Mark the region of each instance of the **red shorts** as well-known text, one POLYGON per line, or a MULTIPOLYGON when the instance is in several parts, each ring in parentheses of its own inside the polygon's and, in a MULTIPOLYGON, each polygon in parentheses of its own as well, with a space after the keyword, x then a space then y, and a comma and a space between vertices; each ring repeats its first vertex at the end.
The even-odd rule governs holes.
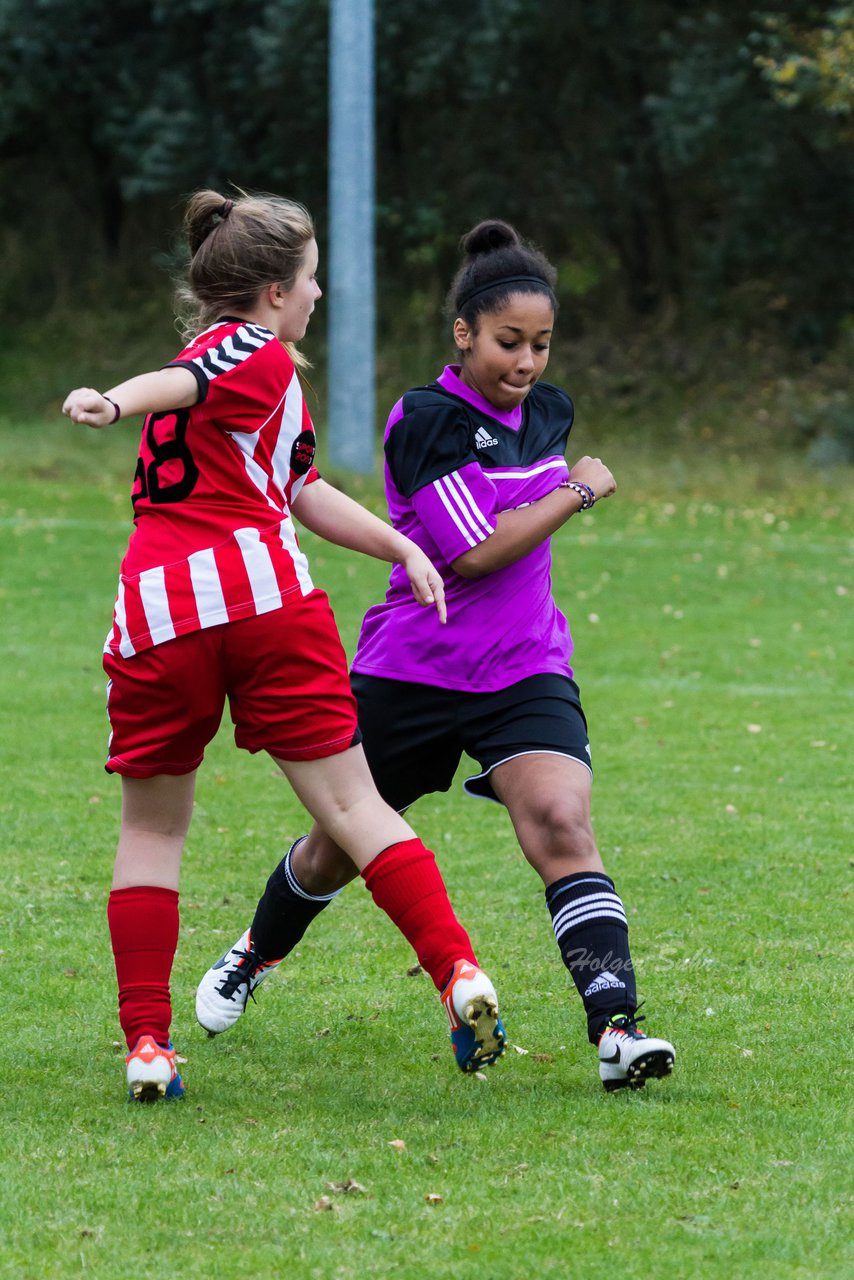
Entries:
POLYGON ((360 741, 355 702, 350 689, 346 659, 326 593, 316 590, 274 611, 184 635, 125 658, 105 652, 103 665, 108 677, 108 713, 111 729, 106 770, 132 777, 190 773, 200 765, 206 748, 218 729, 227 698, 238 746, 252 752, 263 750, 287 760, 317 759, 340 753, 360 741))

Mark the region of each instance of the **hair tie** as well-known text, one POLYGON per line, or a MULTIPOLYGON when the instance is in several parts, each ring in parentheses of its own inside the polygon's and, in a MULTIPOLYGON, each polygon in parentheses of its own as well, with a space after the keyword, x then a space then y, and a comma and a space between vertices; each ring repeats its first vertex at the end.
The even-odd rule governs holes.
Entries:
POLYGON ((119 404, 111 397, 102 393, 102 398, 112 405, 114 410, 113 417, 110 424, 117 422, 121 416, 121 410, 119 404))
POLYGON ((554 296, 554 291, 544 278, 532 275, 512 275, 514 276, 501 277, 467 290, 459 300, 457 304, 458 311, 462 310, 473 298, 493 288, 519 283, 530 283, 539 285, 547 290, 554 296))
POLYGON ((234 201, 231 199, 226 199, 223 204, 220 211, 220 217, 222 221, 226 221, 234 206, 234 201))

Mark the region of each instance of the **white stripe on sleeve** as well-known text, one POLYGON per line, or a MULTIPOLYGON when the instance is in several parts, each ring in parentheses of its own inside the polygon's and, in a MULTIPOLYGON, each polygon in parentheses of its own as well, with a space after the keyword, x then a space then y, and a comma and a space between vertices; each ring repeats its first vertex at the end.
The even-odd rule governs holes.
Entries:
POLYGON ((481 510, 459 472, 454 472, 444 477, 444 482, 463 517, 480 541, 494 533, 494 527, 481 510))
POLYGON ((280 491, 284 492, 290 476, 291 451, 295 440, 302 430, 302 420, 303 398, 298 376, 295 372, 286 390, 283 411, 275 446, 272 452, 273 477, 280 491))
POLYGON ((550 470, 557 470, 568 471, 568 466, 564 457, 547 460, 531 468, 514 468, 506 470, 489 469, 489 479, 505 479, 518 480, 527 479, 550 470))
POLYGON ((466 529, 459 516, 451 504, 442 487, 441 481, 433 481, 433 487, 454 523, 467 542, 471 549, 478 545, 478 541, 474 539, 468 529, 466 529))

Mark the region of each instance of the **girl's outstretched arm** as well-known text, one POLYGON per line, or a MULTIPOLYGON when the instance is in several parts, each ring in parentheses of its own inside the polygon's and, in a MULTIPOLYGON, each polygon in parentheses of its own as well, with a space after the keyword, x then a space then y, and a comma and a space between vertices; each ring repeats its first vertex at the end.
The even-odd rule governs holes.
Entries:
POLYGON ((105 427, 123 417, 190 407, 199 400, 199 388, 195 376, 185 367, 174 366, 138 375, 103 393, 88 387, 77 388, 67 396, 62 408, 63 413, 77 423, 83 423, 95 428, 105 427))
POLYGON ((294 513, 305 527, 324 539, 337 545, 393 563, 401 564, 405 568, 416 600, 423 605, 435 605, 441 622, 445 622, 447 617, 442 578, 425 553, 412 541, 334 487, 320 479, 302 487, 293 504, 294 513))

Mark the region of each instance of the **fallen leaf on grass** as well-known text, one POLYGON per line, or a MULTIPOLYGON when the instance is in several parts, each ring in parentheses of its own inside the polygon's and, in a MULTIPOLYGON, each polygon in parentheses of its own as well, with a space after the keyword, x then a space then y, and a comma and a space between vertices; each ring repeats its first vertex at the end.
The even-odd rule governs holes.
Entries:
POLYGON ((545 1053, 540 1053, 532 1056, 532 1061, 539 1063, 550 1063, 554 1061, 554 1059, 552 1055, 545 1053))
POLYGON ((330 1182, 326 1183, 327 1188, 337 1194, 366 1194, 366 1188, 350 1177, 344 1182, 330 1182))
POLYGON ((437 1205, 443 1203, 443 1198, 441 1195, 434 1193, 427 1193, 424 1197, 425 1202, 432 1205, 437 1205))
POLYGON ((514 1044, 512 1046, 516 1053, 522 1055, 526 1055, 530 1052, 528 1050, 518 1045, 514 1044))
POLYGON ((334 1209, 333 1201, 327 1196, 320 1196, 313 1206, 315 1212, 330 1211, 334 1209))
POLYGON ((419 976, 422 972, 422 968, 420 964, 417 964, 406 970, 406 976, 410 977, 414 977, 419 976))
POLYGON ((388 1145, 400 1153, 406 1149, 406 1145, 405 1140, 397 1139, 389 1142, 388 1145))

